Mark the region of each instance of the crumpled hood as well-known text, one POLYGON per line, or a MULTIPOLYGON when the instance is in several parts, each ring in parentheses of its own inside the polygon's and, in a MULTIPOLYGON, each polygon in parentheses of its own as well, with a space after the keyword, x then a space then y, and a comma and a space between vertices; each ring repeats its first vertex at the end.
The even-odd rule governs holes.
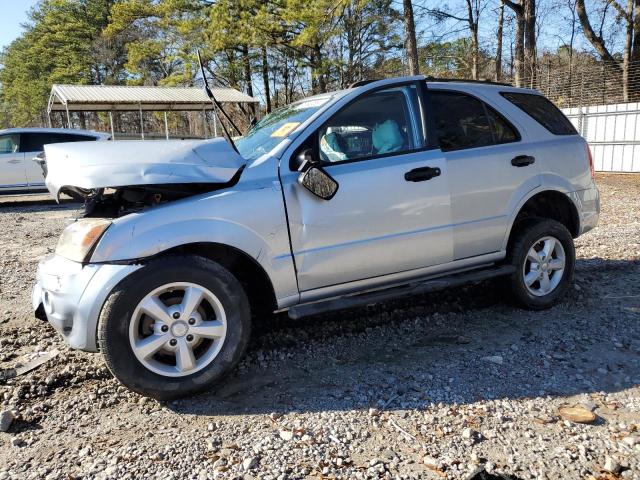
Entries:
POLYGON ((130 141, 84 142, 53 144, 45 146, 47 173, 45 182, 48 189, 57 199, 65 187, 86 190, 130 186, 205 183, 228 183, 246 162, 223 138, 209 140, 181 141, 177 140, 155 141, 130 141))

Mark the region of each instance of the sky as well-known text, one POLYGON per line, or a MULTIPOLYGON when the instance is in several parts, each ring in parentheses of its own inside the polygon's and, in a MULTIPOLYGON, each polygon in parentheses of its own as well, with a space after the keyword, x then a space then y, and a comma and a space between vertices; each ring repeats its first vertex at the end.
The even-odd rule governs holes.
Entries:
POLYGON ((0 16, 0 49, 10 44, 13 40, 19 36, 22 31, 21 24, 27 21, 27 13, 31 7, 37 3, 37 0, 0 0, 0 11, 2 12, 0 16))

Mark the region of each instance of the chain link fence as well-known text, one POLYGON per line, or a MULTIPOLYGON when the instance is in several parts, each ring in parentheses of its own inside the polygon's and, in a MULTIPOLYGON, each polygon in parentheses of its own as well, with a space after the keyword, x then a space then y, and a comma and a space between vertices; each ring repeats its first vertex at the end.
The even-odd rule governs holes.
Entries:
MULTIPOLYGON (((561 108, 582 136, 588 141, 592 151, 595 169, 599 171, 628 173, 640 171, 640 62, 630 62, 626 74, 622 66, 592 61, 577 65, 558 64, 549 58, 542 58, 537 66, 535 75, 522 79, 519 86, 533 88, 541 92, 561 108)), ((505 81, 515 84, 513 77, 505 81)))

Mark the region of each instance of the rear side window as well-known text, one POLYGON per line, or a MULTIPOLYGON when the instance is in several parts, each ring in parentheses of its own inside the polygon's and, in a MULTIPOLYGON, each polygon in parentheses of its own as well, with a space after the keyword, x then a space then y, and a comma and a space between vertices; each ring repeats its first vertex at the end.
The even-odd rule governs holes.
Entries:
POLYGON ((7 154, 16 153, 19 151, 20 141, 20 134, 9 134, 5 135, 0 135, 0 154, 7 154))
POLYGON ((449 151, 481 147, 518 141, 520 138, 518 133, 514 127, 496 111, 477 98, 458 92, 454 92, 430 90, 429 95, 433 115, 435 115, 436 132, 439 140, 440 148, 444 151, 449 151))
POLYGON ((544 96, 533 94, 509 92, 502 92, 501 95, 530 116, 553 134, 558 135, 573 135, 577 134, 576 129, 560 110, 550 101, 544 96))
POLYGON ((44 132, 42 133, 23 133, 20 147, 20 151, 25 152, 39 152, 44 150, 44 145, 58 143, 85 141, 96 141, 95 137, 87 135, 59 133, 52 133, 44 132))

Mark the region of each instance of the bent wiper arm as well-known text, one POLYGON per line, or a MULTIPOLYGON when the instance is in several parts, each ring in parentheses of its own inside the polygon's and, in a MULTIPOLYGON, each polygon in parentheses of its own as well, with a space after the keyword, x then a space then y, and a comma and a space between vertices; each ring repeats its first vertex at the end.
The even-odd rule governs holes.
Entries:
MULTIPOLYGON (((240 136, 242 133, 214 96, 209 86, 205 73, 204 67, 199 50, 197 50, 197 56, 203 79, 205 92, 215 107, 214 112, 219 117, 218 111, 221 112, 238 133, 240 136)), ((224 136, 238 154, 239 152, 232 138, 223 121, 219 118, 224 135, 224 136)))

